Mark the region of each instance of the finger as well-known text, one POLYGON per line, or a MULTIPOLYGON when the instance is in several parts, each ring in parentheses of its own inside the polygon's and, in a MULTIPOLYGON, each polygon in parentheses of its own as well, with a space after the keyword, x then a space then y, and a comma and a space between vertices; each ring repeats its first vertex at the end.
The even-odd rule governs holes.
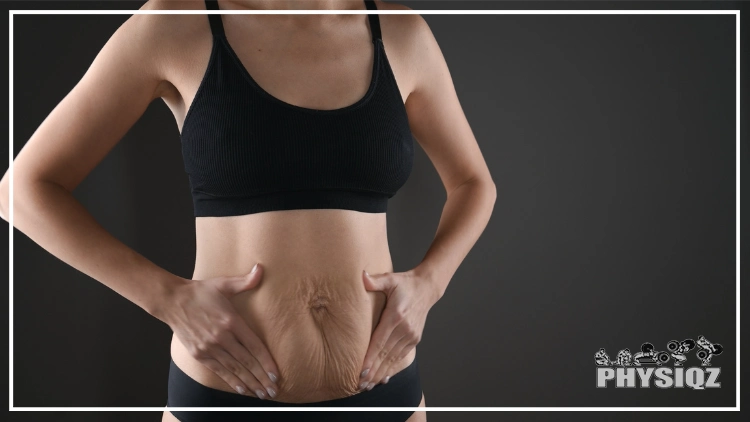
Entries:
POLYGON ((395 329, 383 347, 378 349, 375 359, 370 367, 370 370, 366 376, 361 380, 360 387, 370 389, 381 380, 383 371, 389 364, 392 359, 391 356, 391 351, 399 342, 404 336, 395 329))
POLYGON ((271 398, 275 398, 279 387, 271 380, 258 361, 236 338, 231 332, 228 332, 225 340, 221 343, 225 350, 247 370, 258 380, 271 398))
POLYGON ((256 263, 248 274, 237 276, 228 276, 215 279, 216 288, 226 296, 230 297, 244 291, 256 288, 262 278, 262 266, 260 263, 256 263))
POLYGON ((401 361, 405 355, 403 352, 408 345, 410 341, 409 337, 403 336, 394 346, 389 352, 389 353, 384 359, 380 366, 373 376, 370 385, 374 386, 379 383, 388 383, 386 377, 389 377, 393 375, 392 370, 394 364, 401 361))
POLYGON ((262 341, 240 317, 230 327, 231 331, 239 342, 245 347, 260 364, 263 370, 267 375, 271 382, 276 384, 280 376, 280 373, 274 360, 262 341))
POLYGON ((363 270, 363 280, 366 291, 384 291, 388 296, 391 290, 395 288, 395 284, 394 277, 391 276, 391 273, 384 273, 380 274, 372 275, 363 270))
POLYGON ((212 358, 204 358, 199 360, 201 363, 212 371, 223 380, 232 388, 240 394, 246 395, 249 390, 245 383, 236 376, 230 372, 218 361, 212 358))
POLYGON ((364 360, 361 375, 361 380, 368 380, 367 375, 373 370, 372 366, 376 360, 378 355, 387 343, 395 328, 401 322, 401 317, 397 314, 393 312, 384 312, 382 317, 371 337, 370 343, 364 360))
POLYGON ((266 399, 268 395, 261 383, 256 378, 225 350, 218 348, 213 353, 216 359, 227 371, 237 378, 239 378, 249 389, 249 391, 253 391, 258 398, 262 399, 266 399))

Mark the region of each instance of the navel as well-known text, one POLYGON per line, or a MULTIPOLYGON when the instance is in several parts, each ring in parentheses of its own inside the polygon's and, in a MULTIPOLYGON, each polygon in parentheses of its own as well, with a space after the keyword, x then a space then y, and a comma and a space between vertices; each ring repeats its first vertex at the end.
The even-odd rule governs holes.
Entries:
POLYGON ((315 312, 319 312, 326 311, 330 303, 330 299, 327 295, 319 293, 315 293, 310 299, 308 304, 310 309, 315 312))

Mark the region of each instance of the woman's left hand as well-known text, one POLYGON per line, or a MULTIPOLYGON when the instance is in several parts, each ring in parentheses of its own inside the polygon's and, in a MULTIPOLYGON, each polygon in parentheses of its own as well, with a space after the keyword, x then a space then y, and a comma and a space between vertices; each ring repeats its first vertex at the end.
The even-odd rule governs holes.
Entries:
POLYGON ((435 291, 435 287, 412 271, 385 273, 371 275, 363 270, 363 281, 367 291, 380 291, 386 294, 386 304, 379 321, 372 335, 368 350, 365 357, 360 379, 360 390, 371 389, 378 383, 387 383, 392 373, 392 365, 403 360, 420 341, 428 312, 438 299, 435 291))

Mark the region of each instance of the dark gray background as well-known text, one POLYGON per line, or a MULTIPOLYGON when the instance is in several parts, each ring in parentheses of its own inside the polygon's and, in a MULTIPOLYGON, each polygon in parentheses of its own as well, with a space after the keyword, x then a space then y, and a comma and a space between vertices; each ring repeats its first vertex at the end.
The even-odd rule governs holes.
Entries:
MULTIPOLYGON (((494 214, 481 238, 458 270, 442 300, 430 312, 418 355, 427 406, 735 406, 735 311, 735 15, 424 15, 441 47, 463 107, 499 190, 494 214), (604 346, 612 358, 621 348, 637 349, 647 340, 663 351, 666 341, 701 336, 724 345, 725 352, 713 360, 721 369, 722 389, 695 391, 688 389, 595 389, 593 352, 604 346)), ((170 328, 101 284, 63 263, 16 230, 14 238, 14 406, 165 406, 170 328)), ((194 221, 188 181, 182 165, 177 123, 166 105, 158 99, 110 154, 73 193, 93 216, 115 236, 160 266, 183 277, 191 276, 195 254, 194 221)), ((14 21, 14 146, 16 154, 49 112, 80 79, 101 47, 128 15, 15 16, 14 21)), ((408 184, 390 201, 388 217, 390 245, 396 271, 408 270, 420 261, 434 236, 445 196, 440 180, 423 151, 417 147, 414 169, 408 184)), ((432 2, 403 1, 413 9, 739 9, 741 4, 730 2, 432 2)), ((138 9, 142 2, 8 3, 9 9, 138 9)), ((432 413, 429 420, 479 419, 480 413, 432 413)), ((487 420, 511 415, 486 413, 487 420)), ((525 421, 548 416, 524 414, 525 421)))

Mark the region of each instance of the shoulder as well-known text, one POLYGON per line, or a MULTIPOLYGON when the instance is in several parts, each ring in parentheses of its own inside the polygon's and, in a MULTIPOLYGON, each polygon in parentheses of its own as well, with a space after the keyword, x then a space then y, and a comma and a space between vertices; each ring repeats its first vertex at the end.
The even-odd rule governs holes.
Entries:
POLYGON ((422 40, 429 35, 432 35, 430 29, 423 17, 408 6, 392 2, 385 2, 381 0, 375 0, 378 10, 398 11, 402 11, 407 13, 389 14, 380 15, 381 25, 387 27, 390 36, 396 39, 412 43, 416 41, 422 40))
POLYGON ((140 12, 157 11, 174 11, 175 13, 135 13, 122 25, 134 33, 138 33, 144 36, 161 36, 160 39, 168 41, 174 39, 178 35, 193 29, 198 22, 206 19, 205 15, 189 14, 182 14, 177 12, 184 10, 190 10, 203 9, 202 5, 203 1, 171 0, 149 0, 138 9, 140 12))
MULTIPOLYGON (((134 13, 117 31, 118 43, 126 48, 137 49, 142 57, 142 66, 148 66, 163 81, 170 82, 180 78, 184 68, 196 59, 195 51, 202 51, 207 49, 212 39, 209 22, 206 14, 178 13, 185 10, 205 10, 205 3, 201 0, 149 0, 137 10, 142 11, 164 11, 176 13, 134 13)), ((167 82, 164 87, 170 87, 167 82)))
POLYGON ((203 31, 209 30, 208 20, 205 14, 186 14, 177 12, 188 10, 205 10, 204 1, 188 0, 149 0, 140 7, 138 11, 171 11, 176 13, 136 13, 124 24, 131 26, 135 33, 139 33, 144 37, 151 37, 157 46, 163 46, 183 40, 203 31))
POLYGON ((408 73, 409 86, 414 89, 416 84, 421 77, 421 72, 432 66, 441 66, 444 62, 444 58, 430 27, 422 15, 405 5, 379 0, 375 0, 379 10, 388 10, 403 11, 407 13, 389 14, 380 15, 383 41, 392 63, 397 62, 396 66, 402 68, 404 74, 408 73))

